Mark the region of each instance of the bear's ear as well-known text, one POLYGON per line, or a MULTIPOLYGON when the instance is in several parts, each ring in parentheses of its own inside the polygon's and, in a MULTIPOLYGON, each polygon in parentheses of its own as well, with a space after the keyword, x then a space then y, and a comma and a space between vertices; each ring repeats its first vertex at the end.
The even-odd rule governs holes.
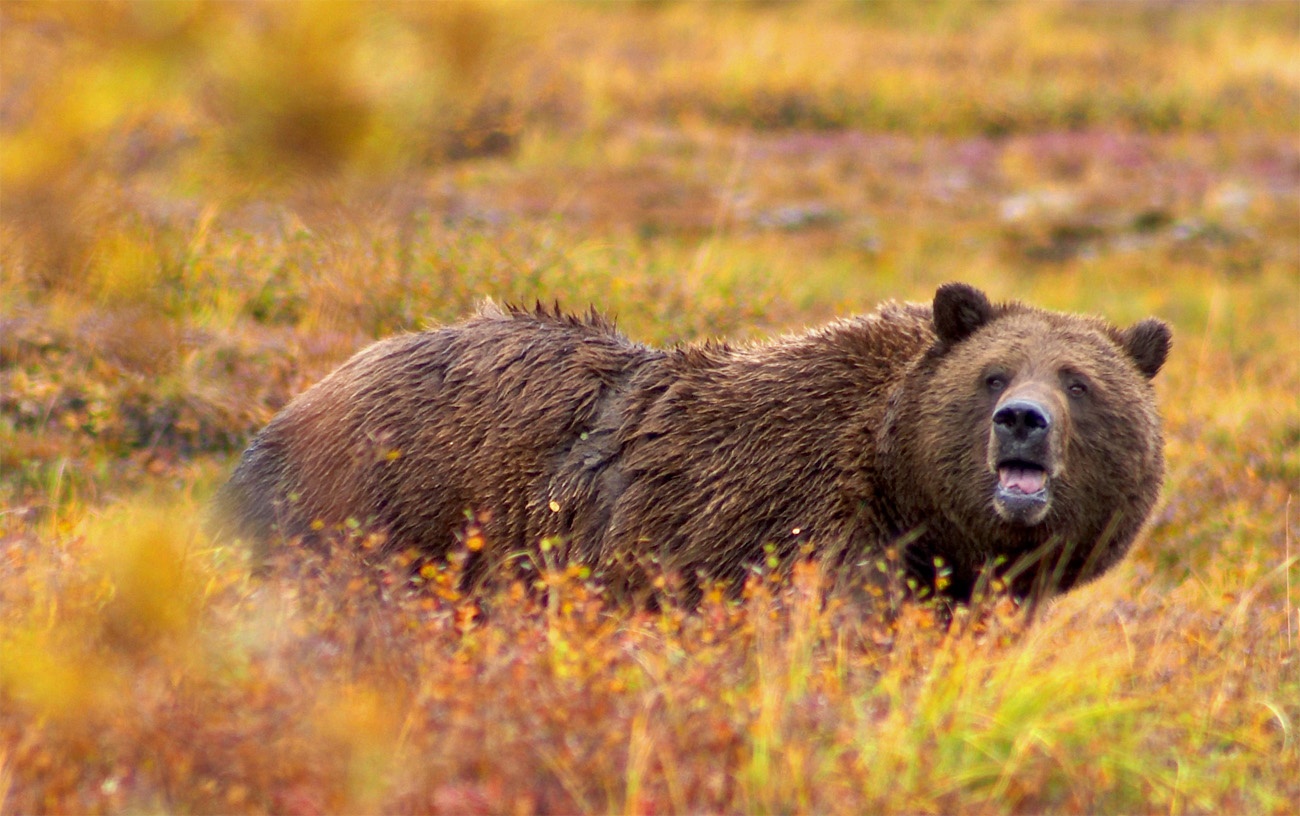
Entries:
POLYGON ((1165 322, 1155 318, 1147 318, 1121 332, 1121 342, 1124 349, 1134 360, 1138 368, 1147 379, 1152 379, 1160 370, 1167 358, 1171 345, 1171 330, 1165 322))
POLYGON ((949 283, 938 287, 933 302, 933 320, 938 337, 946 344, 951 345, 964 339, 992 318, 994 310, 984 293, 970 285, 959 283, 949 283))

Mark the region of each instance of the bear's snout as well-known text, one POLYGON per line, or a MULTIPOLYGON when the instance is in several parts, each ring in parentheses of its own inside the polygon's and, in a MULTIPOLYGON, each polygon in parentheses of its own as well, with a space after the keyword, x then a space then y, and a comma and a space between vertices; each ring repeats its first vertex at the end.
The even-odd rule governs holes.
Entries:
POLYGON ((1031 525, 1041 522, 1050 508, 1051 498, 1050 481, 1058 463, 1052 449, 1053 411, 1044 403, 1026 396, 1011 397, 999 405, 993 414, 990 445, 990 465, 997 475, 997 484, 994 491, 994 506, 999 516, 1013 523, 1031 525))
POLYGON ((1022 448, 1027 452, 1032 452, 1038 448, 1045 448, 1052 422, 1049 410, 1038 402, 1029 399, 1019 398, 1008 402, 998 409, 993 417, 994 427, 1001 445, 1008 448, 1022 448))

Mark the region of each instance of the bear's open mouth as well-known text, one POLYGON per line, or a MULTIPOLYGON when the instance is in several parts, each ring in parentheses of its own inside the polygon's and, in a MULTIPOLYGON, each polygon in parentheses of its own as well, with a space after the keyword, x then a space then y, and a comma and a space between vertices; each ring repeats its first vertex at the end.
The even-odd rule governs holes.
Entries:
POLYGON ((1038 524, 1046 514, 1050 500, 1048 475, 1046 469, 1038 463, 1014 459, 1000 462, 997 467, 998 481, 994 497, 996 510, 1005 520, 1028 525, 1038 524))
POLYGON ((1045 469, 1038 465, 1032 463, 1012 460, 1000 464, 998 468, 999 484, 1000 488, 1008 492, 1024 494, 1032 494, 1037 493, 1045 489, 1047 477, 1045 469))

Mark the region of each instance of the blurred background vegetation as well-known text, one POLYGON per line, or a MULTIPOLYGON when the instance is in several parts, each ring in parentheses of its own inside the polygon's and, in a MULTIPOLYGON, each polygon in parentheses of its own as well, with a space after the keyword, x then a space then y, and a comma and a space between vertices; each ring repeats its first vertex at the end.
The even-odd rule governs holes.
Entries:
MULTIPOLYGON (((398 221, 401 261, 409 266, 414 216, 447 214, 434 175, 451 162, 493 155, 533 168, 563 151, 567 162, 623 164, 616 149, 630 127, 834 133, 847 130, 929 137, 1005 137, 1028 133, 1109 131, 1168 135, 1212 132, 1258 138, 1293 135, 1298 114, 1295 57, 1296 4, 1094 3, 1055 2, 1011 4, 951 0, 931 3, 622 4, 424 3, 15 2, 4 8, 3 107, 6 285, 92 292, 104 298, 162 297, 174 309, 206 294, 186 279, 187 238, 208 234, 217 219, 262 201, 288 208, 382 209, 398 221)), ((1060 157, 1061 173, 1078 172, 1088 156, 1060 157)))
POLYGON ((1300 797, 1300 670, 1294 499, 1300 488, 1300 5, 1293 2, 674 2, 5 2, 0 5, 0 810, 522 810, 1282 811, 1300 797), (374 337, 458 318, 483 297, 607 310, 632 338, 664 344, 721 336, 749 340, 869 308, 883 298, 922 299, 953 278, 1053 308, 1101 313, 1122 324, 1156 313, 1175 325, 1175 352, 1157 384, 1169 432, 1166 496, 1146 540, 1114 575, 1063 600, 1029 636, 1008 609, 948 631, 918 616, 888 625, 817 604, 798 581, 693 615, 602 609, 598 591, 561 572, 567 603, 544 608, 508 595, 485 625, 444 569, 421 570, 413 588, 395 571, 373 595, 370 577, 334 563, 284 584, 250 581, 241 554, 205 541, 195 528, 205 500, 254 432, 289 399, 374 337))

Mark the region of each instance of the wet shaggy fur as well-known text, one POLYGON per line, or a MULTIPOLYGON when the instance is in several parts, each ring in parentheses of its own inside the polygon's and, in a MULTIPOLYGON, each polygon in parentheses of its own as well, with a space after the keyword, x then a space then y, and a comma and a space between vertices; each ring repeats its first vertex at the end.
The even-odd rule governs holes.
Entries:
POLYGON ((1162 438, 1150 382, 1170 348, 1168 327, 1152 318, 1123 331, 1095 318, 1047 312, 1018 303, 993 304, 969 285, 941 286, 932 304, 886 302, 874 312, 750 347, 709 344, 659 350, 630 341, 599 317, 486 306, 462 324, 380 340, 288 404, 254 440, 215 503, 219 528, 265 547, 282 538, 320 536, 353 519, 399 548, 414 545, 434 556, 445 554, 473 519, 486 541, 483 565, 536 550, 548 538, 613 580, 634 581, 639 567, 653 563, 686 576, 740 577, 747 566, 808 549, 870 573, 885 551, 900 552, 914 582, 965 600, 986 568, 1003 575, 1020 594, 1060 592, 1102 573, 1123 557, 1157 498, 1163 475, 1162 438), (1011 425, 1003 406, 1031 404, 1029 428, 1011 425), (1038 484, 1016 477, 1038 473, 1038 484))

